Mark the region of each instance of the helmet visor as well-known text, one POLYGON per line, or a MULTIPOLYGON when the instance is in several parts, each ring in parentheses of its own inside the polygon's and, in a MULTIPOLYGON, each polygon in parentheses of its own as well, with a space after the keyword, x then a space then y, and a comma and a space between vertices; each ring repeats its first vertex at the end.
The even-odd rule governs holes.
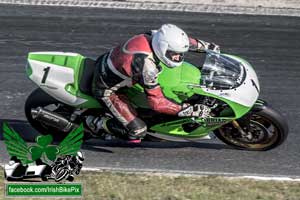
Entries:
POLYGON ((166 52, 166 57, 170 60, 174 62, 178 62, 179 63, 183 61, 184 59, 184 53, 180 53, 168 50, 166 52))

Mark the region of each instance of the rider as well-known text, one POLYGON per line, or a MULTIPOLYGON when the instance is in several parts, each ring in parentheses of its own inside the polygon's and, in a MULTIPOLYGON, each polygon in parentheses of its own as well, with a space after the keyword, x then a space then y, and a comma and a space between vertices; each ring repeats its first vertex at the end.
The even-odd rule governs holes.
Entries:
POLYGON ((184 55, 187 51, 204 52, 207 48, 218 52, 220 46, 193 38, 189 38, 183 30, 172 24, 163 24, 159 30, 154 30, 148 33, 136 35, 123 44, 116 47, 99 57, 96 62, 96 68, 94 74, 92 91, 97 100, 98 100, 108 108, 113 115, 122 125, 118 125, 115 120, 111 120, 105 117, 87 118, 87 123, 93 132, 96 133, 101 129, 111 133, 117 131, 127 134, 129 139, 139 141, 145 135, 146 129, 146 124, 137 115, 135 109, 131 106, 126 97, 117 91, 123 87, 129 87, 136 83, 141 84, 145 91, 150 106, 154 111, 171 115, 177 115, 181 117, 195 116, 204 118, 209 116, 210 108, 202 104, 194 105, 185 104, 180 105, 165 98, 161 88, 158 82, 158 76, 161 70, 159 63, 162 62, 168 67, 173 68, 181 65, 184 60, 184 55))

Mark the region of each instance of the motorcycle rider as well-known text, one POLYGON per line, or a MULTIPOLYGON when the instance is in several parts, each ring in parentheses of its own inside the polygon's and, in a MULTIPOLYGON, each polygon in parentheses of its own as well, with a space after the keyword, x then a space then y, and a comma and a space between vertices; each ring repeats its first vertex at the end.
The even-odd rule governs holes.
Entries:
POLYGON ((210 108, 202 104, 192 105, 186 104, 180 105, 167 99, 164 95, 158 81, 158 76, 161 70, 159 63, 162 62, 168 67, 173 68, 181 65, 184 60, 184 55, 187 51, 202 52, 208 49, 219 51, 219 46, 211 43, 189 37, 183 30, 176 26, 171 24, 163 24, 159 30, 154 30, 148 33, 136 35, 123 44, 116 47, 99 57, 96 62, 96 66, 94 74, 92 91, 96 99, 107 107, 113 115, 120 123, 110 118, 102 117, 88 117, 86 121, 91 130, 97 134, 101 128, 109 133, 121 132, 128 135, 128 139, 134 142, 140 142, 140 139, 144 136, 147 129, 146 124, 141 119, 137 117, 137 113, 128 100, 125 95, 119 93, 118 90, 123 87, 129 87, 137 83, 143 86, 146 94, 149 106, 156 112, 183 117, 200 117, 204 118, 209 116, 210 108))

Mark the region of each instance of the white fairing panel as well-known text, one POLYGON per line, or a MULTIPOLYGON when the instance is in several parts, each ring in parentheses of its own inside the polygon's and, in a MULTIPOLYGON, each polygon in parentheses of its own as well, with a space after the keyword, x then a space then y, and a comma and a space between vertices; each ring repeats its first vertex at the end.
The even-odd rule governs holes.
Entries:
MULTIPOLYGON (((240 104, 247 107, 252 107, 258 98, 259 94, 260 88, 257 76, 253 68, 247 63, 240 60, 239 60, 243 65, 246 73, 246 77, 244 81, 240 86, 235 88, 236 89, 224 90, 214 90, 207 88, 203 89, 208 93, 209 93, 220 96, 229 100, 240 104)), ((231 57, 236 60, 238 59, 233 57, 231 57)))
POLYGON ((13 176, 12 176, 16 168, 20 165, 21 165, 21 163, 17 163, 13 161, 9 161, 11 162, 9 164, 5 164, 4 168, 5 170, 5 174, 6 172, 7 177, 9 177, 13 178, 13 176))
POLYGON ((34 172, 34 176, 41 176, 42 173, 46 167, 46 165, 29 165, 26 171, 26 174, 24 175, 32 175, 34 172))
POLYGON ((28 61, 32 69, 32 73, 29 78, 34 82, 42 89, 47 93, 60 101, 69 105, 78 105, 84 103, 86 100, 75 96, 66 91, 65 88, 68 84, 74 83, 74 70, 71 68, 61 66, 57 65, 29 59, 28 61))

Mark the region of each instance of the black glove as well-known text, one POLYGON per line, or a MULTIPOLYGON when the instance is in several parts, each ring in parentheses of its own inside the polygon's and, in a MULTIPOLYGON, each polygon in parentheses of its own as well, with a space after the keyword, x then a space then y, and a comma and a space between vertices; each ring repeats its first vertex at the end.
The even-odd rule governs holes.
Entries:
POLYGON ((178 114, 179 117, 195 117, 206 118, 210 116, 211 109, 207 106, 202 104, 189 105, 185 104, 184 106, 183 104, 183 108, 178 114))

